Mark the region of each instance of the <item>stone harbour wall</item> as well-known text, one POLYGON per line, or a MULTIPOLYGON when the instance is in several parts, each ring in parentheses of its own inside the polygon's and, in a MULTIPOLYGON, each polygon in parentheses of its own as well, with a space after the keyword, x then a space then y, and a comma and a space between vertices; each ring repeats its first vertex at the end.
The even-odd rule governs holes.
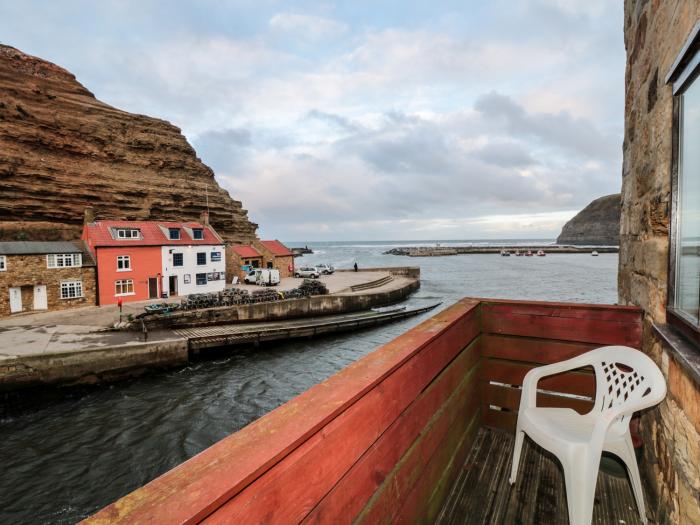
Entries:
POLYGON ((33 303, 34 285, 46 285, 48 310, 58 310, 79 307, 96 305, 96 270, 94 266, 70 268, 47 268, 46 255, 7 255, 6 260, 6 270, 0 272, 0 317, 10 315, 10 306, 9 287, 21 287, 22 295, 22 311, 33 311, 33 303), (60 286, 62 281, 71 281, 74 280, 82 281, 83 297, 71 299, 60 299, 60 286))
POLYGON ((645 412, 640 423, 645 444, 642 468, 648 479, 655 501, 647 502, 659 523, 700 524, 700 397, 699 386, 677 362, 675 357, 653 332, 652 324, 665 324, 666 318, 671 183, 672 119, 673 103, 671 87, 663 81, 700 15, 700 0, 625 0, 625 46, 627 51, 624 156, 622 174, 622 206, 618 286, 620 303, 640 305, 645 311, 644 351, 653 357, 667 378, 668 396, 659 408, 645 412))

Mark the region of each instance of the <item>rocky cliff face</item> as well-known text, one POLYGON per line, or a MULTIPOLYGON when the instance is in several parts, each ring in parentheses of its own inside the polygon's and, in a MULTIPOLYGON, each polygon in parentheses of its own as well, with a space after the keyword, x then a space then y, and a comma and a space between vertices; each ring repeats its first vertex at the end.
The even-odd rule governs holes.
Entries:
POLYGON ((240 202, 232 199, 215 181, 213 171, 200 160, 179 129, 166 121, 122 111, 99 101, 67 71, 51 63, 25 54, 12 47, 0 45, 0 240, 35 239, 54 240, 76 238, 80 235, 84 206, 93 205, 97 219, 162 220, 198 220, 202 211, 206 209, 205 191, 209 199, 210 222, 226 241, 247 242, 254 238, 257 225, 249 221, 240 202))
POLYGON ((614 194, 599 198, 593 201, 580 212, 564 225, 561 233, 557 239, 557 244, 588 245, 619 245, 620 233, 620 216, 621 194, 614 194))

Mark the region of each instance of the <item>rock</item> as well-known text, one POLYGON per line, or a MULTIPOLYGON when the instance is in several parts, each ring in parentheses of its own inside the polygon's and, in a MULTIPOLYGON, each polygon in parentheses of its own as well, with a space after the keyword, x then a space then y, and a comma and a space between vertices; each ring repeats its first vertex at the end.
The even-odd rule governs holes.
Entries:
POLYGON ((563 226, 561 233, 557 239, 557 244, 612 246, 618 246, 620 238, 620 216, 621 194, 614 194, 601 197, 593 201, 563 226))
POLYGON ((242 205, 217 184, 212 170, 204 164, 178 128, 163 120, 125 112, 99 101, 66 70, 54 64, 26 54, 10 46, 0 45, 0 196, 0 240, 53 240, 78 238, 81 232, 84 206, 94 206, 97 219, 164 220, 199 220, 201 212, 207 208, 206 192, 208 196, 211 223, 226 241, 247 243, 254 239, 257 225, 249 221, 242 205))

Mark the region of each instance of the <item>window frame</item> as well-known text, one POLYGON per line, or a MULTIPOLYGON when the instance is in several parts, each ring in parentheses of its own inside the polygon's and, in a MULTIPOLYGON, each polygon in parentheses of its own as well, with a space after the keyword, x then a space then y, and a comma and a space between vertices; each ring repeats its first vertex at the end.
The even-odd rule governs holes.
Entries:
POLYGON ((184 267, 184 253, 180 252, 175 252, 177 253, 173 253, 173 267, 184 267), (176 256, 179 256, 180 260, 180 264, 179 265, 176 261, 176 256))
POLYGON ((84 298, 84 292, 83 285, 81 280, 73 279, 75 280, 69 280, 61 281, 59 285, 59 299, 64 300, 77 299, 84 298), (75 290, 79 291, 79 295, 68 296, 64 296, 64 285, 66 290, 70 291, 71 284, 75 290))
POLYGON ((8 271, 7 270, 7 256, 5 255, 0 255, 0 272, 8 271))
POLYGON ((207 265, 207 252, 197 252, 196 255, 196 265, 199 266, 203 266, 207 265), (200 256, 204 256, 204 262, 200 262, 200 256))
POLYGON ((206 286, 208 282, 207 275, 207 273, 196 273, 195 276, 195 285, 198 286, 206 286), (203 276, 203 282, 200 282, 200 276, 203 276))
POLYGON ((192 236, 193 240, 204 240, 204 232, 203 228, 193 228, 192 231, 192 236))
POLYGON ((82 267, 82 253, 52 253, 50 254, 46 254, 46 263, 48 269, 54 269, 73 268, 82 267), (70 260, 70 264, 65 264, 69 258, 70 260), (60 260, 61 264, 58 264, 60 260))
POLYGON ((135 228, 131 228, 117 227, 116 229, 117 239, 122 240, 139 240, 141 237, 140 230, 135 228), (129 233, 128 237, 126 234, 127 230, 129 233))
POLYGON ((132 271, 132 269, 130 255, 118 255, 117 258, 117 272, 128 272, 132 271), (126 266, 122 265, 122 268, 120 268, 120 262, 126 262, 124 261, 128 262, 126 266))
MULTIPOLYGON (((675 307, 677 290, 677 266, 679 262, 677 252, 680 228, 680 178, 682 115, 682 96, 694 82, 700 82, 700 20, 691 32, 665 79, 666 83, 672 84, 672 110, 671 163, 670 167, 671 181, 669 221, 669 255, 666 311, 668 324, 676 329, 700 349, 700 310, 697 321, 675 307)), ((697 293, 700 295, 700 286, 697 293)))
POLYGON ((121 279, 119 280, 115 280, 115 296, 118 297, 135 295, 134 286, 134 279, 121 279), (121 292, 121 293, 117 291, 121 285, 123 291, 123 286, 131 287, 131 292, 121 292))
POLYGON ((170 227, 172 228, 168 228, 168 234, 169 240, 180 240, 181 238, 181 233, 180 228, 174 228, 170 227), (177 236, 172 236, 175 234, 177 236))

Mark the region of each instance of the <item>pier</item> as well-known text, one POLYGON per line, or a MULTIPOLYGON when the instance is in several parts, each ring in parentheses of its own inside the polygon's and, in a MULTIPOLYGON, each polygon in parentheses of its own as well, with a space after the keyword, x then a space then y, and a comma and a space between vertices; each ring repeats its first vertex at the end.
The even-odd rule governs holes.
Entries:
POLYGON ((425 257, 459 255, 470 254, 499 254, 503 249, 512 252, 519 250, 520 253, 530 251, 534 254, 540 250, 547 254, 589 254, 595 251, 599 253, 619 253, 619 246, 583 246, 561 245, 472 245, 470 246, 434 246, 400 247, 389 250, 383 253, 389 255, 397 255, 413 257, 425 257))

